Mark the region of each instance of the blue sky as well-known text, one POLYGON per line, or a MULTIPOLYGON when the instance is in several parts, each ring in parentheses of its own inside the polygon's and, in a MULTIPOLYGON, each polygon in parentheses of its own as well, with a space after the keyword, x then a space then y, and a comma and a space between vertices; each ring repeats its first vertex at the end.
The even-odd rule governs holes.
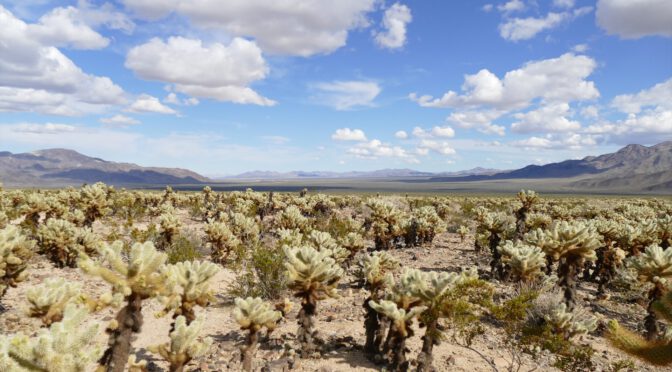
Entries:
POLYGON ((629 143, 651 144, 672 139, 672 3, 668 0, 547 0, 478 1, 284 0, 168 0, 80 1, 0 0, 0 150, 19 152, 55 147, 71 148, 91 156, 155 166, 183 167, 214 176, 254 170, 365 170, 406 167, 429 171, 461 170, 479 166, 504 169, 605 153, 629 143))

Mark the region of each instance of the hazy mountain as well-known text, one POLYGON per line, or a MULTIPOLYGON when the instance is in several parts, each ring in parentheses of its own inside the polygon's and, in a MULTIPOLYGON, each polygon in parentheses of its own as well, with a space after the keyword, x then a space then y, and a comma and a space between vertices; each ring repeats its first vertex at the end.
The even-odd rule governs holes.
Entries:
POLYGON ((75 185, 100 181, 118 185, 155 185, 178 184, 191 184, 211 181, 209 179, 189 170, 174 168, 144 167, 133 164, 112 162, 97 158, 89 157, 72 150, 64 149, 48 149, 27 153, 13 154, 9 152, 0 152, 0 180, 8 186, 18 186, 75 185))
POLYGON ((590 156, 580 160, 571 160, 543 165, 530 165, 520 169, 498 173, 491 175, 474 175, 462 177, 432 177, 428 181, 446 182, 482 181, 491 180, 522 179, 571 178, 567 186, 576 189, 605 189, 641 191, 659 191, 672 189, 672 140, 648 147, 640 145, 629 145, 614 153, 597 156, 590 156))
POLYGON ((269 179, 291 179, 314 178, 395 178, 418 177, 453 176, 480 175, 492 174, 501 172, 501 170, 478 167, 468 170, 453 172, 443 172, 439 173, 425 172, 409 169, 386 169, 370 171, 332 172, 324 171, 294 171, 288 172, 254 171, 227 177, 223 177, 220 179, 258 179, 262 180, 269 179))

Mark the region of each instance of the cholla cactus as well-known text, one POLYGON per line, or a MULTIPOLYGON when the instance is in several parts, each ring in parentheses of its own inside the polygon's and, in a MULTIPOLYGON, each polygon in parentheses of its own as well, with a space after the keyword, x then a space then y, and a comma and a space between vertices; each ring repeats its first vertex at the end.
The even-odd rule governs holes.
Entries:
POLYGON ((260 230, 256 220, 252 217, 248 217, 241 213, 232 213, 230 220, 230 227, 233 234, 241 240, 241 242, 247 246, 253 246, 258 242, 260 230))
POLYGON ((529 245, 520 241, 514 243, 513 241, 506 241, 497 248, 502 256, 502 261, 507 267, 512 275, 514 280, 520 281, 528 283, 534 281, 543 275, 543 269, 546 264, 545 253, 538 247, 529 245))
POLYGON ((299 330, 297 334, 304 355, 309 355, 315 352, 316 348, 314 341, 315 334, 313 317, 316 313, 316 307, 319 300, 337 296, 336 285, 343 275, 343 271, 327 251, 318 251, 310 247, 299 247, 293 248, 285 247, 284 251, 287 258, 286 266, 288 277, 288 287, 295 291, 295 296, 301 299, 301 309, 298 316, 299 330))
POLYGON ((273 310, 272 305, 259 298, 248 297, 247 299, 236 298, 235 303, 236 307, 233 311, 233 316, 240 326, 242 330, 248 330, 247 342, 245 346, 241 348, 243 367, 244 370, 250 372, 253 370, 253 360, 258 341, 258 333, 262 328, 266 328, 268 332, 273 331, 282 317, 281 312, 273 310))
POLYGON ((385 250, 393 248, 397 244, 397 240, 401 237, 403 233, 402 224, 404 217, 401 211, 389 202, 378 199, 372 199, 367 202, 367 206, 372 210, 371 215, 369 220, 370 230, 374 238, 375 246, 377 250, 385 250))
POLYGON ((356 232, 348 232, 344 237, 339 240, 339 244, 346 250, 348 251, 348 256, 346 259, 346 263, 349 265, 352 261, 358 252, 362 251, 365 247, 366 243, 363 237, 360 233, 356 232))
POLYGON ((647 219, 635 224, 629 223, 619 228, 620 235, 618 239, 618 244, 633 256, 641 252, 648 246, 660 243, 658 232, 658 225, 656 219, 647 219))
POLYGON ((467 235, 469 234, 470 230, 467 226, 463 225, 462 225, 458 228, 457 233, 459 234, 461 242, 464 242, 467 235))
POLYGON ((599 277, 598 286, 598 297, 605 298, 605 287, 615 275, 618 269, 621 265, 627 253, 615 245, 620 235, 621 224, 616 221, 608 219, 596 219, 593 223, 597 231, 602 237, 604 244, 595 251, 597 257, 593 273, 591 279, 599 277))
POLYGON ((168 212, 164 212, 159 218, 159 226, 160 242, 158 245, 160 249, 165 250, 169 248, 172 244, 175 237, 179 235, 180 229, 182 224, 181 223, 174 213, 168 212))
POLYGON ((527 231, 527 227, 526 222, 528 214, 532 210, 533 205, 537 203, 539 198, 535 191, 529 190, 522 190, 516 195, 522 204, 522 206, 515 212, 516 218, 516 230, 514 238, 514 242, 523 239, 524 235, 527 231))
POLYGON ((60 321, 63 316, 63 312, 68 304, 76 301, 82 294, 82 288, 81 284, 77 283, 68 282, 61 278, 52 278, 39 285, 29 288, 26 293, 26 297, 30 304, 28 315, 32 317, 40 317, 44 325, 48 326, 54 322, 60 321))
POLYGON ((199 342, 198 335, 202 328, 204 319, 201 318, 193 321, 188 325, 185 317, 179 316, 176 320, 175 328, 170 334, 170 342, 161 345, 151 346, 148 349, 152 352, 160 355, 170 364, 169 371, 174 372, 183 372, 186 365, 192 360, 206 353, 212 344, 212 339, 208 337, 199 342))
POLYGON ((422 350, 418 358, 418 366, 417 371, 422 372, 432 370, 432 359, 433 347, 441 336, 441 332, 438 327, 438 322, 440 318, 446 316, 446 309, 450 307, 447 303, 454 300, 448 297, 449 292, 459 285, 479 279, 476 268, 459 273, 441 273, 431 272, 427 273, 416 270, 412 277, 419 279, 409 283, 409 291, 421 301, 425 308, 422 314, 421 318, 426 328, 423 338, 423 343, 422 350))
POLYGON ((417 306, 407 310, 398 307, 396 303, 391 301, 382 300, 378 302, 374 301, 370 301, 369 306, 378 312, 390 319, 392 325, 390 329, 389 343, 391 354, 390 358, 392 371, 403 371, 408 369, 408 362, 406 359, 406 339, 412 335, 411 321, 427 309, 425 306, 417 306))
POLYGON ((37 233, 37 240, 40 253, 44 253, 53 262, 60 267, 75 267, 79 255, 83 253, 91 253, 97 251, 100 247, 102 243, 90 228, 79 228, 69 221, 51 218, 38 228, 37 233))
POLYGON ((279 228, 290 229, 298 229, 303 232, 307 232, 309 230, 310 222, 306 217, 302 215, 301 211, 297 206, 291 205, 286 208, 280 213, 277 216, 277 225, 279 228))
POLYGON ((100 249, 101 261, 96 263, 88 257, 83 257, 79 264, 84 271, 92 275, 98 276, 112 285, 113 292, 121 294, 125 297, 126 304, 119 312, 109 328, 110 338, 108 348, 100 361, 105 367, 108 372, 123 372, 130 352, 132 334, 140 331, 142 324, 142 301, 146 299, 164 294, 166 287, 166 278, 161 274, 167 257, 164 253, 158 252, 151 242, 133 244, 127 258, 123 251, 123 244, 120 240, 110 245, 106 244, 100 249))
POLYGON ((339 245, 335 239, 333 239, 329 233, 315 230, 313 230, 308 237, 306 243, 319 251, 327 252, 338 264, 341 264, 347 260, 350 254, 351 253, 339 245))
POLYGON ((541 213, 528 213, 526 220, 526 226, 528 231, 533 230, 539 228, 546 228, 552 225, 552 221, 551 217, 545 214, 541 213))
POLYGON ((226 223, 222 222, 210 221, 205 226, 205 230, 207 246, 211 249, 211 257, 214 262, 222 264, 225 264, 231 252, 235 251, 241 244, 241 242, 232 232, 229 228, 226 223))
POLYGON ((590 316, 585 310, 581 309, 579 310, 569 311, 565 303, 558 303, 556 306, 543 316, 546 322, 555 333, 562 334, 565 339, 569 339, 577 335, 585 334, 594 331, 597 327, 597 320, 594 316, 590 316))
MULTIPOLYGON (((664 249, 666 249, 672 246, 672 215, 668 214, 668 215, 658 219, 657 223, 658 229, 658 237, 661 242, 660 246, 664 249)), ((2 225, 2 218, 0 214, 0 228, 2 225)))
POLYGON ((423 244, 431 243, 436 235, 446 231, 446 224, 439 216, 433 206, 425 206, 418 209, 414 209, 410 219, 407 222, 404 227, 405 233, 405 242, 407 246, 417 246, 423 244))
POLYGON ((652 245, 645 249, 643 253, 630 259, 627 265, 634 269, 640 282, 653 284, 653 288, 649 291, 649 305, 647 309, 648 314, 645 320, 646 336, 648 340, 653 340, 658 337, 660 332, 653 305, 658 300, 662 297, 664 293, 672 288, 670 282, 672 279, 672 249, 663 250, 660 246, 652 245))
MULTIPOLYGON (((608 337, 614 346, 628 353, 655 365, 663 366, 672 364, 672 338, 656 340, 647 340, 632 332, 620 327, 617 321, 611 321, 609 324, 609 332, 608 337)), ((665 319, 668 323, 672 324, 672 290, 652 306, 661 319, 665 319)))
POLYGON ((19 210, 20 214, 24 216, 21 226, 27 229, 28 231, 33 232, 38 228, 42 212, 48 210, 48 205, 45 203, 43 195, 38 192, 28 194, 24 203, 19 210))
POLYGON ((576 281, 577 272, 583 266, 586 261, 594 261, 596 257, 595 250, 602 244, 600 235, 596 231, 592 224, 578 221, 571 223, 560 221, 547 230, 538 229, 527 234, 525 240, 530 244, 540 248, 553 260, 559 262, 558 271, 559 283, 564 289, 565 304, 572 310, 575 303, 576 281))
POLYGON ((80 198, 82 205, 82 210, 85 216, 84 225, 87 226, 91 226, 95 220, 110 213, 111 209, 111 202, 107 200, 109 191, 107 186, 102 181, 95 184, 82 187, 80 191, 80 198))
POLYGON ((9 218, 5 212, 1 210, 0 211, 0 229, 4 229, 8 224, 9 222, 9 218))
POLYGON ((492 276, 502 278, 504 275, 504 267, 501 261, 501 255, 497 248, 503 238, 505 238, 513 228, 513 221, 511 217, 503 213, 487 213, 482 219, 481 225, 483 230, 489 233, 488 244, 492 256, 490 264, 492 276))
POLYGON ((21 232, 20 228, 13 225, 9 225, 0 231, 0 299, 3 297, 9 287, 15 287, 17 284, 25 279, 26 274, 24 270, 27 266, 27 261, 33 256, 34 242, 26 238, 21 232))
POLYGON ((92 364, 100 357, 102 350, 100 346, 92 343, 98 331, 97 325, 84 326, 83 323, 88 313, 86 309, 69 304, 65 309, 62 321, 51 324, 50 329, 41 329, 36 336, 30 338, 21 334, 10 336, 0 336, 0 370, 10 372, 33 371, 58 372, 64 371, 81 372, 89 371, 92 364))
POLYGON ((365 329, 366 335, 365 352, 371 357, 378 354, 385 336, 384 329, 379 313, 372 308, 369 304, 370 301, 378 301, 384 289, 394 284, 392 273, 400 267, 399 261, 388 253, 383 251, 365 255, 359 262, 360 269, 359 274, 364 281, 369 292, 369 296, 364 300, 363 307, 366 311, 365 318, 365 329))
POLYGON ((196 319, 194 308, 197 305, 205 308, 214 297, 213 291, 210 287, 213 278, 219 270, 218 266, 210 262, 192 261, 186 261, 170 265, 164 266, 164 274, 167 280, 166 285, 170 290, 170 296, 164 298, 164 303, 166 307, 164 311, 174 311, 174 319, 178 316, 184 316, 188 325, 196 319))

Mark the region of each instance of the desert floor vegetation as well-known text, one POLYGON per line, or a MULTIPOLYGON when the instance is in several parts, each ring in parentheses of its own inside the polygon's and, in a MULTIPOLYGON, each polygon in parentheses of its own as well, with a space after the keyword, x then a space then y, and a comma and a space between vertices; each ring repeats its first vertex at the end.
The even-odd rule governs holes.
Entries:
POLYGON ((548 371, 660 371, 672 369, 672 200, 661 198, 550 197, 527 190, 505 196, 344 194, 243 192, 215 192, 207 187, 198 192, 124 190, 100 183, 59 190, 0 190, 0 370, 5 371, 378 371, 548 371))

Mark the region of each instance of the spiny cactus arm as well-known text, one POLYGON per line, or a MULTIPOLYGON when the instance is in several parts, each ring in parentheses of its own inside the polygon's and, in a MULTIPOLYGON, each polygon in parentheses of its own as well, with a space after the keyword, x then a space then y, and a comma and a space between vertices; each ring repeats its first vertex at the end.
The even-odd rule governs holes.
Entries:
POLYGON ((282 318, 282 314, 278 311, 273 310, 273 306, 259 298, 249 297, 245 299, 239 298, 234 299, 236 307, 233 311, 233 316, 242 329, 251 329, 254 333, 264 327, 271 331, 276 327, 278 321, 282 318))
POLYGON ((398 331, 404 336, 408 334, 406 326, 407 322, 416 317, 426 310, 427 306, 417 306, 410 309, 409 311, 399 308, 395 302, 386 300, 377 301, 369 301, 369 306, 376 311, 384 315, 392 321, 398 331))
POLYGON ((30 304, 29 307, 28 315, 32 317, 42 317, 43 324, 48 325, 61 319, 66 305, 71 302, 76 302, 83 299, 81 291, 82 287, 79 283, 70 283, 61 278, 49 279, 40 285, 28 289, 26 293, 26 298, 30 304))
POLYGON ((204 319, 200 318, 187 325, 185 317, 180 316, 176 318, 175 328, 170 334, 170 342, 160 345, 150 346, 148 349, 152 352, 161 355, 164 359, 170 363, 172 370, 178 370, 194 358, 201 356, 209 349, 212 344, 212 339, 208 337, 199 342, 198 335, 202 329, 204 319))
POLYGON ((88 371, 90 366, 102 355, 102 348, 98 345, 90 345, 99 329, 96 325, 81 327, 88 313, 87 309, 70 304, 66 307, 62 321, 53 323, 48 330, 43 328, 35 337, 30 338, 20 334, 12 337, 6 346, 7 355, 14 363, 23 368, 17 368, 18 371, 45 371, 49 372, 64 371, 82 372, 88 371))
POLYGON ((614 346, 630 354, 653 364, 662 366, 672 364, 672 342, 668 341, 648 341, 637 334, 621 327, 617 321, 612 320, 609 324, 609 329, 608 338, 614 346))

